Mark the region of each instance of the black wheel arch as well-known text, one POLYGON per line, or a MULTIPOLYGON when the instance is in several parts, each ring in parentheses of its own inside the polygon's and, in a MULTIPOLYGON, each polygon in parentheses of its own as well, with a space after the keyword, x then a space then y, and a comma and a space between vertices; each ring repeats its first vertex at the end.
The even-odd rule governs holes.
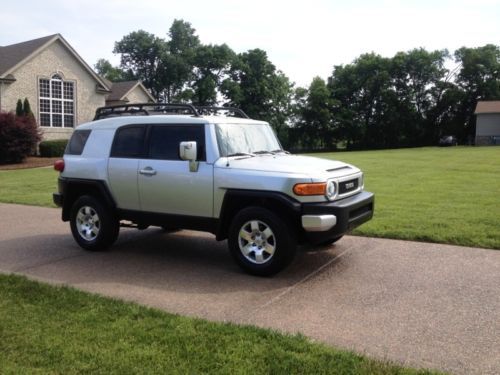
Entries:
POLYGON ((283 193, 272 191, 263 191, 236 189, 228 189, 225 194, 221 208, 216 233, 216 240, 223 240, 227 238, 232 219, 241 209, 252 206, 262 207, 270 210, 284 219, 293 228, 301 228, 300 222, 301 212, 301 203, 289 196, 283 193))
POLYGON ((101 180, 95 180, 79 179, 59 177, 58 183, 59 187, 59 192, 63 195, 62 214, 62 221, 69 221, 72 207, 75 201, 82 195, 90 195, 98 199, 104 204, 113 209, 116 209, 116 203, 105 181, 101 180))

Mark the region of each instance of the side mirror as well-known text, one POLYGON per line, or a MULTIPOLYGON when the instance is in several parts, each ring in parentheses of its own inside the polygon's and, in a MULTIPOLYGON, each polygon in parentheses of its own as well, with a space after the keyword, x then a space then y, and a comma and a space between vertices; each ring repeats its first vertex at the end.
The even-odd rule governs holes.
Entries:
POLYGON ((197 143, 194 141, 185 142, 187 141, 180 143, 179 150, 180 158, 183 160, 195 161, 197 156, 197 143))
POLYGON ((181 159, 189 161, 189 168, 191 172, 197 172, 199 164, 196 160, 197 158, 197 143, 194 141, 186 141, 180 142, 179 149, 179 154, 181 159))

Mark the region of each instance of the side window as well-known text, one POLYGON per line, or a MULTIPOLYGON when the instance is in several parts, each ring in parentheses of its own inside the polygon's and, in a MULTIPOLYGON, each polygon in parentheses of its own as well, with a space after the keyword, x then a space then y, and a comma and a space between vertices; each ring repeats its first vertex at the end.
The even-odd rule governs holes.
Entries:
POLYGON ((197 141, 197 160, 202 161, 206 161, 205 148, 205 142, 204 125, 167 125, 165 126, 153 126, 150 135, 150 158, 164 160, 181 160, 179 154, 179 144, 183 141, 197 141))
POLYGON ((144 155, 145 126, 132 126, 126 127, 117 130, 113 144, 110 157, 134 158, 138 158, 144 155))
POLYGON ((75 130, 65 150, 65 154, 74 155, 81 155, 82 153, 88 138, 92 130, 75 130))

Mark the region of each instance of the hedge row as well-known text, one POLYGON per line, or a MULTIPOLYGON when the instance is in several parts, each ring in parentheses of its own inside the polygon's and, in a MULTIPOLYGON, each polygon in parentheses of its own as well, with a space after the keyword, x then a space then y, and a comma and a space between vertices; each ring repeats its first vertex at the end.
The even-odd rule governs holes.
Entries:
POLYGON ((39 148, 40 156, 45 157, 62 157, 66 148, 68 141, 67 139, 58 139, 56 140, 51 140, 43 141, 39 144, 39 148))

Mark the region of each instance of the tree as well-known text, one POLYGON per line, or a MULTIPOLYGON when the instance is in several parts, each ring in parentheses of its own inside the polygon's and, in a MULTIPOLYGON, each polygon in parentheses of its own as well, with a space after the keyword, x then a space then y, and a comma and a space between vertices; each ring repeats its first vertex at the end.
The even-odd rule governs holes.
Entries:
POLYGON ((205 105, 214 104, 218 102, 217 93, 223 81, 227 76, 235 59, 235 53, 225 44, 221 45, 203 45, 196 48, 193 61, 194 65, 194 80, 192 87, 194 92, 193 101, 200 105, 205 105))
POLYGON ((164 75, 165 71, 162 59, 166 52, 167 46, 164 40, 143 30, 139 30, 131 33, 123 37, 120 41, 116 42, 113 52, 121 54, 121 68, 132 73, 134 77, 143 81, 146 87, 151 90, 153 96, 158 99, 161 99, 164 89, 164 75))
POLYGON ((302 96, 297 104, 300 120, 297 126, 300 130, 301 140, 302 145, 309 149, 322 149, 335 146, 335 136, 332 112, 333 101, 330 97, 330 92, 324 80, 319 77, 315 77, 309 87, 308 91, 296 91, 297 94, 302 96))
POLYGON ((334 103, 333 114, 338 124, 339 130, 348 147, 366 147, 370 148, 393 147, 398 146, 398 134, 396 114, 396 96, 392 88, 390 72, 390 59, 382 57, 373 53, 362 55, 351 64, 344 66, 335 66, 333 73, 329 80, 329 86, 334 103))
POLYGON ((385 148, 435 144, 443 124, 448 121, 453 110, 453 99, 457 97, 457 93, 444 64, 449 55, 446 50, 429 52, 423 49, 415 49, 407 52, 400 52, 391 58, 385 58, 375 54, 363 54, 351 64, 335 67, 328 85, 333 100, 333 119, 348 147, 385 148))
POLYGON ((421 48, 405 52, 398 52, 391 60, 391 76, 397 98, 401 126, 405 127, 403 134, 406 139, 400 140, 403 144, 412 145, 434 144, 437 140, 438 130, 435 114, 432 110, 442 97, 444 86, 439 84, 446 75, 447 71, 444 67, 444 62, 449 55, 447 50, 429 52, 421 48))
POLYGON ((26 116, 30 116, 34 117, 28 98, 27 97, 24 99, 23 106, 23 115, 26 116))
POLYGON ((34 118, 28 98, 26 97, 23 102, 20 98, 18 100, 16 104, 16 116, 20 117, 25 116, 29 116, 34 118))
POLYGON ((18 99, 17 103, 16 104, 16 116, 23 116, 24 114, 23 104, 21 99, 18 99))
POLYGON ((116 82, 129 80, 133 80, 133 74, 130 72, 126 72, 118 67, 113 66, 107 59, 101 58, 95 63, 94 67, 97 73, 101 76, 107 79, 112 82, 116 82))
POLYGON ((258 49, 254 49, 238 55, 228 73, 229 77, 224 80, 221 85, 221 91, 226 100, 225 104, 242 108, 251 118, 261 119, 269 122, 278 133, 282 132, 288 125, 286 121, 288 117, 288 112, 291 112, 290 104, 293 93, 293 87, 288 78, 273 65, 268 59, 265 51, 258 49))
POLYGON ((175 19, 168 32, 169 40, 166 44, 166 52, 162 54, 162 63, 160 67, 161 75, 161 79, 165 89, 164 98, 167 102, 176 101, 191 101, 193 94, 193 90, 189 87, 194 78, 193 70, 194 68, 194 59, 196 50, 200 45, 199 39, 190 23, 175 19))

